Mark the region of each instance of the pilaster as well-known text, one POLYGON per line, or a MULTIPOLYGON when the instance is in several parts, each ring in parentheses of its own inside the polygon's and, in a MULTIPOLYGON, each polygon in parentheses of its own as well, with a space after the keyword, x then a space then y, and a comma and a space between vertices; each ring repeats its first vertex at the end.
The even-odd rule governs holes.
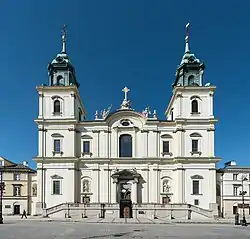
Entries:
POLYGON ((113 182, 111 182, 111 203, 117 203, 117 185, 118 181, 116 177, 115 179, 114 177, 113 182))

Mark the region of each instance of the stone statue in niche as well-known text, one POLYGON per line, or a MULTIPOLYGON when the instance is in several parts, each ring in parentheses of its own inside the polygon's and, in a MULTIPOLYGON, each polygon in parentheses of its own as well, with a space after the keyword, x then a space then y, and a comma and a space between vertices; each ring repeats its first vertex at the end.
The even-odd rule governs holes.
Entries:
POLYGON ((89 192, 89 182, 86 180, 84 180, 83 183, 83 192, 89 192))
POLYGON ((166 179, 163 183, 163 191, 164 193, 168 193, 170 190, 169 181, 167 180, 166 179))

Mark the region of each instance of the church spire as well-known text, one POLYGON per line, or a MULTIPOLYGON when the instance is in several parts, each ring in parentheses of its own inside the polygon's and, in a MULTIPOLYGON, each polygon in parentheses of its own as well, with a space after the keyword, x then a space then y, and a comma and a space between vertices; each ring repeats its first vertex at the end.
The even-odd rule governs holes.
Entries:
POLYGON ((61 53, 67 54, 66 53, 66 40, 67 34, 66 29, 67 31, 67 26, 64 24, 62 31, 62 49, 61 53))
POLYGON ((173 87, 180 86, 193 86, 191 87, 198 86, 202 86, 203 75, 205 67, 203 63, 192 53, 191 53, 189 45, 189 35, 190 23, 187 23, 185 29, 185 51, 181 61, 181 64, 177 67, 176 74, 176 78, 174 84, 172 85, 173 87))

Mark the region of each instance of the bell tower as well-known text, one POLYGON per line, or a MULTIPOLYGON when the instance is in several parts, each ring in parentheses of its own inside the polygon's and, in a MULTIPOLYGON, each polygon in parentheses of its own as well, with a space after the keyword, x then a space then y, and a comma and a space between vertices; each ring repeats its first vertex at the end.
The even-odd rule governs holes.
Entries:
POLYGON ((185 48, 185 52, 182 58, 181 63, 177 68, 176 73, 176 79, 172 86, 174 87, 179 86, 202 86, 203 84, 203 75, 205 67, 203 63, 192 53, 191 52, 189 46, 189 29, 190 25, 189 22, 186 26, 185 48))
POLYGON ((76 79, 76 75, 74 67, 70 61, 70 60, 66 52, 66 43, 67 37, 66 26, 64 25, 62 32, 62 48, 61 53, 57 54, 57 55, 48 66, 49 84, 49 86, 68 86, 75 85, 78 89, 79 85, 79 84, 76 79))

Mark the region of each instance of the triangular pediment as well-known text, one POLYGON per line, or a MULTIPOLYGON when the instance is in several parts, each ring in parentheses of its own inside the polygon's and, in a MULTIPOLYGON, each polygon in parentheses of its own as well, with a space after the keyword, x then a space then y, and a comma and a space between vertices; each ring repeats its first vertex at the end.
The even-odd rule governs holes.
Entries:
POLYGON ((196 175, 191 176, 191 179, 203 179, 203 176, 199 175, 196 174, 196 175))
POLYGON ((64 178, 56 174, 50 177, 53 179, 62 179, 64 178))

